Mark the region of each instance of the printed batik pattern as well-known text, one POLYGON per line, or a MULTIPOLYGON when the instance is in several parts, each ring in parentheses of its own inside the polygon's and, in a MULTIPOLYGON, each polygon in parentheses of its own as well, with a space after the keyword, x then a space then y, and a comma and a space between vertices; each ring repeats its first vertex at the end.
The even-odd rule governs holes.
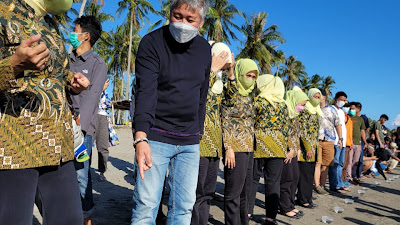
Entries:
POLYGON ((225 149, 233 149, 234 152, 253 152, 254 148, 254 117, 255 113, 253 104, 254 98, 254 91, 247 96, 243 96, 239 94, 235 81, 228 81, 222 102, 221 111, 222 109, 221 115, 223 134, 223 143, 225 149))
POLYGON ((299 159, 299 161, 304 162, 315 162, 316 160, 316 154, 318 147, 319 122, 319 118, 318 114, 313 114, 309 113, 306 109, 300 113, 299 117, 299 121, 301 132, 300 140, 301 142, 301 153, 299 159), (310 160, 306 160, 306 155, 309 151, 313 152, 313 156, 310 160))
POLYGON ((288 122, 288 110, 286 104, 283 102, 279 103, 275 103, 275 106, 270 104, 266 99, 261 97, 257 97, 254 104, 256 113, 255 126, 255 134, 256 146, 254 154, 254 158, 286 158, 288 138, 289 127, 288 122))
POLYGON ((0 150, 0 169, 17 169, 30 168, 60 164, 61 161, 65 162, 73 159, 73 139, 71 126, 72 116, 66 100, 66 93, 69 88, 67 80, 71 79, 73 74, 69 72, 69 66, 68 55, 63 42, 58 34, 56 22, 48 16, 42 17, 35 16, 33 9, 23 1, 17 0, 2 0, 0 4, 0 150), (41 34, 41 42, 45 43, 50 51, 50 57, 43 71, 26 71, 16 77, 13 73, 10 58, 15 52, 21 41, 37 34, 41 34))

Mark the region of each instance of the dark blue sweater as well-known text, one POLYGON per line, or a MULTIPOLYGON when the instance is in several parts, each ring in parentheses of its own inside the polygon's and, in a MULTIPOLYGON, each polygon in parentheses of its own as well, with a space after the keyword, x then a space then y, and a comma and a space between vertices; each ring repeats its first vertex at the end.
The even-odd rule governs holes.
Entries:
POLYGON ((133 127, 135 131, 141 131, 145 132, 150 140, 176 145, 190 145, 199 143, 199 133, 203 133, 205 113, 205 107, 208 88, 211 63, 211 48, 207 41, 201 36, 197 36, 188 43, 181 44, 175 41, 171 35, 167 25, 144 36, 139 46, 135 66, 136 80, 135 113, 133 121, 133 127))

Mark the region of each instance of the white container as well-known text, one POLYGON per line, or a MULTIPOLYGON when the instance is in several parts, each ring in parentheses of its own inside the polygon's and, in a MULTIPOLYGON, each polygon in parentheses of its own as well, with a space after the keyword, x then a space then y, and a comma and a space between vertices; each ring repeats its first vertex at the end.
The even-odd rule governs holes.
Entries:
POLYGON ((362 195, 366 193, 365 192, 364 190, 358 190, 358 194, 362 195))
POLYGON ((358 199, 360 197, 359 194, 353 194, 352 197, 354 199, 358 199))
POLYGON ((339 213, 337 214, 342 213, 344 212, 344 208, 338 207, 340 206, 335 206, 334 209, 335 213, 339 213))
POLYGON ((377 185, 380 185, 382 183, 378 181, 375 181, 376 186, 377 185))
MULTIPOLYGON (((366 187, 361 188, 364 190, 368 190, 370 188, 366 187)), ((370 186, 371 186, 371 185, 370 184, 370 186)))
POLYGON ((333 218, 328 216, 322 216, 322 222, 327 224, 331 224, 333 222, 333 218))
POLYGON ((344 202, 347 204, 353 204, 354 202, 354 200, 352 199, 347 198, 343 200, 345 201, 344 202))
POLYGON ((394 178, 389 178, 389 181, 394 181, 394 178))
POLYGON ((389 180, 386 180, 386 183, 391 183, 393 181, 389 180))

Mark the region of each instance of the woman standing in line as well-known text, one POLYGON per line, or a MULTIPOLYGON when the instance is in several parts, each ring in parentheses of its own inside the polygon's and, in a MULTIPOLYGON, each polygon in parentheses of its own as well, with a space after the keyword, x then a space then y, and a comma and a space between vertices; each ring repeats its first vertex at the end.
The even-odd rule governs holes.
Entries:
POLYGON ((282 174, 281 178, 280 201, 280 206, 281 214, 291 218, 299 219, 303 216, 303 212, 295 209, 295 194, 297 186, 299 179, 299 172, 297 160, 297 155, 300 150, 300 125, 298 121, 299 112, 303 111, 304 107, 308 100, 307 96, 299 87, 294 87, 293 90, 287 91, 285 101, 289 110, 289 143, 288 141, 289 150, 283 166, 282 174))
POLYGON ((233 56, 228 46, 223 43, 220 42, 211 44, 212 48, 212 61, 209 87, 206 106, 206 113, 204 127, 204 133, 200 142, 200 159, 198 181, 196 193, 196 201, 192 213, 191 225, 207 225, 209 216, 210 204, 215 192, 220 159, 222 152, 222 131, 220 115, 220 107, 223 93, 222 70, 230 69, 233 56))
POLYGON ((314 175, 316 158, 319 157, 316 154, 318 147, 319 116, 323 116, 320 106, 320 102, 321 94, 320 90, 316 88, 311 88, 308 92, 309 103, 308 101, 305 106, 305 110, 301 112, 298 118, 300 125, 301 131, 301 135, 300 139, 301 143, 301 151, 298 157, 298 163, 300 175, 299 180, 297 196, 297 203, 303 207, 313 209, 318 206, 312 202, 313 181, 314 175))
POLYGON ((230 72, 228 75, 228 80, 222 104, 221 112, 223 135, 223 140, 225 152, 225 166, 224 170, 225 184, 224 206, 225 220, 226 225, 248 225, 248 207, 246 195, 247 187, 251 184, 253 163, 254 133, 254 110, 253 103, 255 94, 254 91, 255 82, 259 72, 257 64, 252 59, 241 59, 236 63, 234 74, 230 72))
POLYGON ((265 196, 266 224, 276 224, 275 220, 278 210, 279 204, 280 186, 281 176, 284 160, 287 156, 286 154, 288 139, 288 132, 289 128, 288 123, 289 112, 284 100, 285 87, 282 81, 279 77, 267 74, 268 75, 261 75, 257 80, 257 86, 259 93, 255 100, 254 106, 256 114, 255 125, 255 138, 256 146, 254 154, 253 179, 252 187, 248 198, 249 202, 249 218, 253 213, 256 195, 259 184, 260 177, 264 172, 265 190, 265 196))

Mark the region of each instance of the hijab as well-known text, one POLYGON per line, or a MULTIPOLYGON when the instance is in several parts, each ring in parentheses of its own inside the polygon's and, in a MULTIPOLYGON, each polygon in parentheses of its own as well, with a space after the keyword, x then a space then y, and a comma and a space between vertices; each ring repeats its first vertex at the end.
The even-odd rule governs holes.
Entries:
MULTIPOLYGON (((208 41, 210 42, 208 43, 212 46, 211 51, 212 55, 218 56, 220 53, 224 51, 228 53, 228 62, 226 63, 232 63, 231 51, 229 47, 225 44, 221 42, 208 41)), ((216 80, 212 87, 211 86, 211 91, 216 94, 221 94, 223 90, 222 73, 222 71, 218 71, 216 74, 216 80)))
POLYGON ((49 13, 53 15, 58 15, 62 14, 66 12, 71 8, 73 0, 25 0, 26 3, 34 9, 36 17, 37 16, 43 17, 48 13, 49 13))
POLYGON ((296 85, 294 88, 286 93, 285 101, 288 107, 289 114, 289 118, 291 119, 298 116, 299 114, 300 113, 296 111, 296 105, 308 99, 307 95, 298 87, 296 85))
POLYGON ((258 78, 259 71, 257 65, 253 60, 249 59, 241 59, 239 60, 238 60, 235 66, 235 70, 234 70, 238 86, 239 93, 243 96, 248 96, 253 90, 255 85, 255 81, 251 79, 246 78, 246 74, 251 71, 256 71, 256 78, 258 78))
POLYGON ((312 88, 308 91, 308 95, 309 101, 306 103, 305 108, 306 109, 312 114, 316 114, 319 116, 323 116, 323 113, 320 107, 320 101, 316 100, 318 99, 313 99, 313 96, 318 93, 322 96, 322 95, 321 91, 317 88, 312 88))
POLYGON ((274 76, 269 74, 265 74, 258 77, 257 81, 256 81, 259 92, 260 92, 258 96, 265 98, 271 105, 275 107, 275 103, 279 103, 284 101, 285 88, 284 84, 281 79, 277 76, 274 76))

